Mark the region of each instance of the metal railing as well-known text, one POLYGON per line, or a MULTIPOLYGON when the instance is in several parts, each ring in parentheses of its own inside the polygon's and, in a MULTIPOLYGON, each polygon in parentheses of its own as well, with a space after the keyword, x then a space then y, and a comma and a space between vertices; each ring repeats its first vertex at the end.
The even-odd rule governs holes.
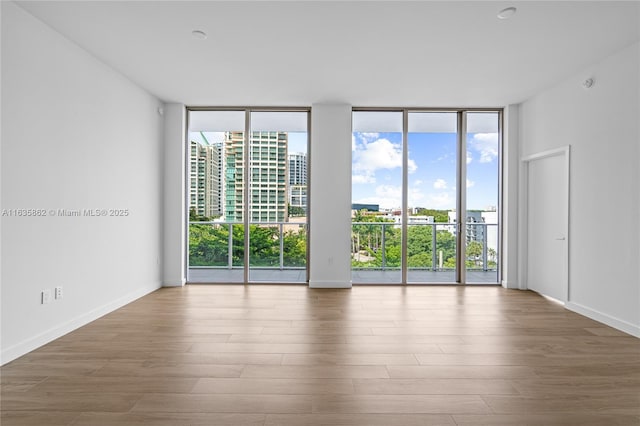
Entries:
MULTIPOLYGON (((456 223, 408 223, 408 269, 415 270, 447 271, 454 270, 455 266, 446 266, 443 256, 446 252, 451 257, 455 257, 455 238, 458 228, 456 223), (416 244, 412 244, 412 239, 419 237, 425 238, 425 233, 411 232, 419 227, 429 227, 430 247, 423 246, 424 251, 416 251, 416 244), (430 265, 423 261, 421 265, 411 257, 426 252, 430 257, 430 265), (439 236, 447 241, 442 242, 439 247, 439 236)), ((387 242, 390 238, 397 247, 400 243, 401 225, 394 222, 352 222, 352 244, 351 242, 352 270, 392 270, 401 268, 400 259, 396 257, 390 263, 388 254, 389 248, 387 242)), ((467 270, 475 270, 487 272, 497 270, 497 224, 475 223, 468 223, 466 227, 467 245, 467 270), (489 238, 489 228, 495 229, 495 238, 489 238), (476 253, 479 245, 480 253, 476 253), (470 245, 476 243, 475 247, 470 245)))
MULTIPOLYGON (((249 233, 249 255, 250 267, 285 270, 306 268, 306 238, 307 224, 296 222, 251 222, 249 233), (292 249, 298 249, 298 253, 292 253, 292 249)), ((239 222, 197 221, 189 223, 189 268, 239 269, 244 267, 244 224, 239 222)), ((352 270, 397 270, 401 268, 399 256, 400 238, 400 224, 393 222, 352 222, 351 248, 352 270)), ((409 223, 408 228, 408 256, 407 261, 409 270, 451 271, 455 269, 455 265, 447 264, 447 260, 455 256, 456 249, 455 240, 457 223, 409 223)), ((497 224, 468 223, 466 227, 467 243, 467 269, 488 272, 497 270, 497 224)))
MULTIPOLYGON (((306 234, 307 224, 303 222, 250 222, 249 229, 250 266, 271 269, 306 269, 306 234), (293 242, 299 253, 292 253, 286 243, 287 237, 293 242), (300 247, 305 247, 301 252, 300 247)), ((194 221, 189 223, 189 245, 188 268, 239 269, 244 267, 244 224, 240 222, 210 221, 194 221)))

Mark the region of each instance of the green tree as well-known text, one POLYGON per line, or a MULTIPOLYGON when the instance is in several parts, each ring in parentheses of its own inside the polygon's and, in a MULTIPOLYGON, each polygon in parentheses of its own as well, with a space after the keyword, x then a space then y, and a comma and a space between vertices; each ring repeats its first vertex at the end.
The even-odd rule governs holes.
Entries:
POLYGON ((289 267, 301 267, 306 265, 306 254, 307 242, 306 244, 307 237, 306 228, 301 228, 297 232, 292 230, 285 232, 283 238, 283 258, 284 266, 289 267))
POLYGON ((468 263, 473 267, 478 267, 482 262, 482 257, 483 247, 482 243, 476 241, 472 241, 467 244, 466 250, 466 254, 468 263))
POLYGON ((417 215, 426 216, 433 216, 435 222, 442 223, 446 223, 449 221, 448 210, 425 209, 418 209, 417 215))
POLYGON ((228 264, 228 229, 226 225, 214 224, 189 224, 189 264, 193 266, 223 266, 228 264))
POLYGON ((288 216, 291 217, 302 217, 306 216, 306 210, 303 208, 298 206, 294 206, 288 205, 288 216))
POLYGON ((368 210, 364 209, 357 212, 352 221, 357 224, 352 225, 352 233, 351 237, 352 263, 353 267, 382 267, 382 254, 383 230, 384 228, 385 250, 385 264, 389 265, 386 251, 395 245, 395 240, 399 241, 399 234, 392 225, 393 221, 389 219, 366 214, 368 210), (367 256, 372 257, 372 260, 361 262, 355 254, 363 253, 367 256), (388 223, 391 225, 381 225, 388 223))
POLYGON ((432 250, 433 226, 429 225, 412 225, 408 227, 407 257, 408 266, 414 268, 430 268, 432 265, 432 250))
POLYGON ((453 234, 445 230, 441 230, 437 231, 436 240, 436 248, 438 259, 440 255, 440 251, 442 251, 443 263, 443 268, 448 269, 455 268, 456 264, 456 238, 453 234))
POLYGON ((249 247, 250 251, 249 256, 251 262, 251 266, 279 266, 279 244, 278 227, 274 226, 266 226, 250 225, 249 247))

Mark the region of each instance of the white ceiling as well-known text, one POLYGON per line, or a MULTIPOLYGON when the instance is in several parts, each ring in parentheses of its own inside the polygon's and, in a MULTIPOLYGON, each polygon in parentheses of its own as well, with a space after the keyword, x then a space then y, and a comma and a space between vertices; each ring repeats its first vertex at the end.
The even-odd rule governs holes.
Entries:
POLYGON ((258 105, 267 106, 307 106, 317 102, 344 102, 357 106, 498 106, 522 101, 550 85, 584 70, 590 65, 640 39, 640 3, 636 1, 533 1, 490 2, 486 1, 280 1, 103 1, 19 1, 19 5, 164 101, 204 106, 258 105), (509 20, 497 20, 497 12, 508 6, 517 6, 518 13, 509 20), (195 39, 190 32, 197 29, 209 34, 206 40, 195 39))

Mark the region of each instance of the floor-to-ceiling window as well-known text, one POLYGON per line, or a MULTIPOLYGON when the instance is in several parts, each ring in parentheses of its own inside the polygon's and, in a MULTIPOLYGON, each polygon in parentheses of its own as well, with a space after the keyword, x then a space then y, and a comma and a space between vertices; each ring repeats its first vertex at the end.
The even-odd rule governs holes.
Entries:
POLYGON ((407 275, 407 283, 444 282, 457 282, 457 242, 455 230, 455 215, 459 198, 458 183, 458 114, 454 112, 408 112, 407 140, 409 153, 413 161, 412 166, 407 170, 408 184, 407 214, 408 218, 407 275))
POLYGON ((499 281, 498 259, 499 251, 499 185, 500 168, 499 164, 500 142, 500 112, 467 112, 466 119, 465 202, 466 206, 465 229, 465 255, 466 282, 471 284, 480 283, 494 283, 499 281))
POLYGON ((352 224, 351 247, 352 279, 354 284, 498 283, 499 278, 499 163, 501 110, 427 110, 407 109, 385 110, 353 109, 352 162, 352 224))
POLYGON ((188 199, 189 221, 188 244, 188 282, 213 283, 255 282, 302 283, 307 281, 307 210, 308 128, 309 110, 244 109, 225 110, 190 109, 188 136, 188 199))
POLYGON ((352 231, 351 239, 352 265, 352 282, 402 283, 401 249, 402 245, 402 213, 401 205, 403 197, 403 115, 401 111, 354 111, 352 122, 353 127, 352 146, 352 231))

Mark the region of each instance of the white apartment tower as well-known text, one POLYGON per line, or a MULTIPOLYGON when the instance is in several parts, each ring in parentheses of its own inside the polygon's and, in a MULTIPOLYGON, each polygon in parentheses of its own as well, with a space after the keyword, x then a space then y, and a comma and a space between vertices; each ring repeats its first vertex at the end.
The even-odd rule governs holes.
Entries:
POLYGON ((288 197, 289 206, 302 208, 306 210, 307 204, 307 157, 306 153, 300 152, 295 152, 288 155, 289 176, 288 181, 289 184, 288 197))
POLYGON ((203 144, 192 140, 190 143, 190 168, 189 172, 190 180, 190 201, 189 210, 194 212, 197 216, 213 217, 221 215, 221 207, 220 203, 221 195, 221 156, 219 145, 215 144, 209 144, 205 138, 203 144))
MULTIPOLYGON (((288 216, 286 199, 287 191, 287 152, 288 134, 285 132, 253 131, 249 143, 249 194, 250 222, 285 222, 288 216)), ((243 132, 227 132, 225 136, 225 163, 224 183, 225 191, 224 212, 225 220, 243 222, 245 209, 243 196, 245 187, 243 174, 244 168, 244 141, 243 132)))

